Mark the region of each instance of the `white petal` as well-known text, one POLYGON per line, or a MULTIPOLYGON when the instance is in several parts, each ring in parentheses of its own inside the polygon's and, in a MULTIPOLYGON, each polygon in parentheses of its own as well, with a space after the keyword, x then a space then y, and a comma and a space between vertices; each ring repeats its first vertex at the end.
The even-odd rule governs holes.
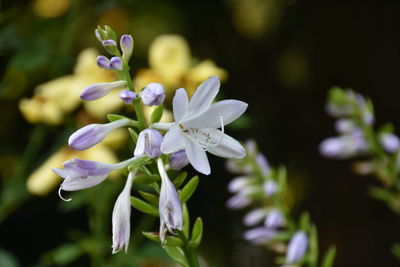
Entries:
POLYGON ((189 102, 187 93, 186 93, 185 89, 181 88, 177 90, 173 99, 173 108, 174 118, 176 122, 179 122, 186 113, 187 113, 188 107, 189 102))
POLYGON ((245 150, 241 144, 237 141, 228 135, 224 134, 220 131, 216 129, 207 129, 207 130, 210 134, 212 140, 218 140, 219 144, 216 146, 208 146, 207 151, 217 156, 219 156, 225 158, 243 158, 246 154, 245 150), (221 140, 221 135, 223 135, 223 136, 221 140))
POLYGON ((164 154, 169 154, 175 152, 184 148, 183 138, 177 125, 173 125, 165 135, 163 141, 161 145, 161 152, 164 154))
POLYGON ((62 182, 61 186, 60 186, 62 190, 67 191, 73 191, 80 190, 92 187, 97 185, 104 181, 107 177, 108 173, 107 174, 96 176, 81 177, 79 176, 69 177, 62 182))
POLYGON ((220 117, 222 117, 223 124, 226 125, 230 123, 235 120, 242 115, 247 108, 248 104, 244 102, 236 100, 223 100, 211 105, 209 109, 203 113, 182 122, 185 127, 189 128, 191 127, 200 129, 203 128, 219 128, 221 125, 221 121, 220 117))
POLYGON ((206 153, 197 143, 186 138, 184 139, 185 143, 185 150, 189 161, 194 168, 198 171, 206 175, 210 174, 210 167, 206 153))
POLYGON ((137 157, 144 154, 145 152, 145 139, 143 134, 141 132, 138 137, 136 146, 134 152, 134 156, 137 157))
POLYGON ((197 89, 194 93, 190 100, 189 107, 188 111, 190 111, 188 115, 193 116, 201 113, 208 109, 208 108, 211 104, 213 100, 216 96, 219 90, 220 85, 220 81, 218 77, 216 76, 211 76, 208 80, 204 81, 197 89))

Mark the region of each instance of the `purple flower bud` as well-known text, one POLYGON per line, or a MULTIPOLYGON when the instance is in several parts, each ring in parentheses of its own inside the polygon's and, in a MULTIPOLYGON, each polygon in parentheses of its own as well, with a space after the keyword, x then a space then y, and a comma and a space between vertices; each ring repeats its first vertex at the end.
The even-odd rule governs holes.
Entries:
POLYGON ((157 106, 161 105, 165 98, 165 95, 164 88, 161 84, 157 83, 149 83, 141 93, 142 101, 146 106, 157 106))
POLYGON ((169 164, 172 170, 180 170, 189 164, 189 163, 185 150, 179 150, 179 151, 172 153, 169 159, 169 164))
POLYGON ((257 151, 257 145, 255 141, 251 139, 249 140, 247 140, 245 144, 245 147, 247 154, 251 155, 255 155, 255 154, 257 151))
POLYGON ((342 134, 347 134, 352 132, 357 129, 356 128, 356 127, 353 121, 354 120, 346 119, 340 119, 335 122, 335 127, 336 131, 342 134))
POLYGON ((275 181, 269 180, 263 184, 263 189, 265 194, 270 197, 274 195, 277 192, 278 188, 278 187, 275 181))
POLYGON ((282 213, 278 210, 274 209, 275 210, 270 211, 265 219, 264 224, 266 227, 271 228, 277 228, 283 226, 284 222, 284 217, 282 213))
POLYGON ((136 93, 132 91, 128 90, 125 90, 121 91, 119 96, 122 101, 126 104, 128 104, 132 103, 132 102, 136 96, 136 93))
POLYGON ((85 150, 95 145, 100 142, 112 131, 118 128, 125 126, 129 124, 129 119, 122 119, 116 121, 105 124, 94 124, 88 125, 80 129, 71 135, 68 141, 70 147, 75 150, 85 150))
POLYGON ((286 257, 286 263, 291 264, 297 263, 299 261, 304 257, 306 250, 308 246, 308 239, 306 235, 303 231, 297 231, 293 236, 288 245, 288 247, 286 257))
POLYGON ((109 69, 110 67, 110 62, 108 58, 102 55, 101 55, 97 57, 97 64, 100 68, 109 69))
POLYGON ((349 135, 345 135, 337 137, 333 137, 325 139, 320 145, 319 148, 321 154, 327 157, 338 158, 346 158, 360 154, 368 151, 368 145, 364 137, 362 131, 356 130, 349 135))
POLYGON ((161 178, 161 184, 159 204, 160 224, 160 238, 163 244, 165 242, 165 235, 168 230, 172 234, 174 234, 174 230, 182 230, 183 225, 182 206, 177 192, 175 187, 170 180, 166 173, 165 168, 163 164, 162 159, 158 158, 157 163, 158 168, 161 178))
POLYGON ((243 174, 251 173, 252 171, 252 166, 249 164, 243 164, 243 161, 241 160, 230 159, 226 161, 226 165, 225 166, 227 170, 233 173, 238 174, 243 174))
POLYGON ((243 223, 247 226, 253 226, 259 223, 263 220, 264 220, 268 213, 269 212, 265 209, 263 208, 259 208, 257 209, 250 211, 252 212, 247 213, 243 219, 243 223))
POLYGON ((131 204, 130 200, 131 196, 130 192, 131 192, 133 178, 135 173, 130 172, 127 179, 125 186, 123 190, 118 197, 116 201, 113 209, 112 218, 112 254, 116 253, 124 248, 127 254, 130 236, 130 224, 131 208, 131 204))
POLYGON ((251 200, 247 197, 241 194, 237 194, 233 196, 227 201, 226 206, 231 209, 241 209, 251 204, 251 200))
POLYGON ((123 69, 122 62, 121 58, 119 57, 112 57, 110 61, 110 69, 117 70, 121 71, 123 69))
POLYGON ((95 32, 96 38, 100 41, 98 42, 103 42, 103 40, 100 33, 98 29, 96 29, 95 32))
POLYGON ((150 158, 155 158, 161 155, 160 147, 163 140, 163 136, 156 130, 152 129, 146 129, 139 133, 136 147, 134 151, 134 155, 137 157, 142 155, 145 154, 150 158))
POLYGON ((385 133, 380 135, 380 141, 384 149, 389 153, 393 153, 399 150, 400 145, 400 141, 398 137, 396 135, 387 133, 385 133))
POLYGON ((124 34, 126 35, 122 35, 120 41, 120 46, 123 53, 123 56, 125 60, 129 60, 130 57, 132 53, 133 49, 133 39, 131 35, 130 35, 124 34))
POLYGON ((248 185, 249 183, 249 178, 245 176, 240 176, 231 180, 228 185, 228 191, 232 193, 234 193, 238 192, 248 185))
POLYGON ((256 156, 256 162, 259 167, 264 175, 270 173, 270 166, 267 159, 266 158, 263 154, 259 153, 256 156))
POLYGON ((127 87, 127 83, 124 81, 114 81, 116 82, 104 83, 99 83, 91 85, 85 88, 81 94, 81 99, 85 101, 90 101, 98 99, 108 94, 111 90, 119 88, 127 87))
POLYGON ((111 47, 112 46, 116 46, 117 44, 114 40, 108 39, 110 40, 103 40, 102 43, 103 46, 111 47))
POLYGON ((258 228, 251 229, 245 232, 244 235, 244 239, 254 244, 259 245, 264 244, 266 243, 272 239, 277 235, 277 231, 273 229, 271 229, 264 227, 256 227, 258 228))

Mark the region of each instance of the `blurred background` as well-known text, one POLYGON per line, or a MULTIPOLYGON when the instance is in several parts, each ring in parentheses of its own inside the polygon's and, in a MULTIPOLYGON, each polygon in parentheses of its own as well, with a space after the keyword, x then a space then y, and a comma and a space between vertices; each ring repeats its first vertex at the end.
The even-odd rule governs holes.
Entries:
MULTIPOLYGON (((116 175, 98 187, 69 194, 74 201, 66 203, 60 200, 55 189, 62 180, 52 175, 50 169, 73 157, 114 162, 127 156, 132 150, 124 144, 124 133, 117 133, 95 150, 78 154, 65 147, 68 136, 80 126, 93 122, 104 122, 106 112, 130 112, 111 99, 93 104, 81 104, 78 93, 90 83, 115 80, 111 73, 97 69, 94 58, 104 52, 94 35, 96 25, 110 25, 118 34, 131 33, 135 40, 134 59, 131 65, 132 76, 138 89, 153 81, 163 82, 170 97, 175 89, 183 86, 191 90, 210 75, 217 74, 223 79, 222 96, 250 103, 246 117, 228 129, 230 134, 243 141, 253 137, 273 165, 287 164, 295 201, 294 214, 307 209, 319 229, 319 239, 322 250, 335 243, 338 249, 336 266, 399 266, 399 262, 389 251, 394 242, 400 242, 400 219, 383 204, 367 196, 367 188, 375 183, 372 177, 361 177, 351 173, 351 161, 326 160, 318 154, 318 145, 325 137, 335 135, 333 121, 324 111, 327 90, 334 85, 349 87, 372 98, 375 106, 378 125, 391 121, 400 130, 399 82, 400 72, 400 2, 387 0, 333 1, 301 0, 204 0, 200 1, 124 0, 66 0, 4 1, 0 2, 0 182, 0 266, 170 266, 168 258, 158 245, 144 241, 140 234, 141 229, 158 229, 158 222, 132 211, 133 235, 128 254, 111 255, 111 209, 124 182, 116 175)), ((225 202, 229 196, 225 187, 233 175, 224 170, 224 160, 211 156, 213 174, 207 177, 203 176, 198 190, 190 201, 192 216, 202 216, 205 222, 205 235, 199 254, 212 266, 272 266, 273 254, 262 248, 247 244, 240 238, 244 228, 241 223, 243 213, 225 210, 225 202)))

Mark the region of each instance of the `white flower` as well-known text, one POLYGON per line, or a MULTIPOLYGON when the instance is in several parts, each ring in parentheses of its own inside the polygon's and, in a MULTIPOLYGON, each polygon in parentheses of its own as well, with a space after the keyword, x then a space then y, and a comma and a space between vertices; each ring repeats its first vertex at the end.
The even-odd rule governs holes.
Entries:
POLYGON ((220 83, 218 76, 212 76, 198 87, 189 101, 186 91, 182 88, 177 90, 173 102, 173 108, 175 123, 169 124, 154 123, 152 128, 168 130, 164 138, 161 148, 162 153, 169 154, 185 148, 185 150, 189 161, 196 170, 206 175, 210 174, 210 168, 206 152, 207 151, 214 155, 226 158, 243 158, 245 155, 245 151, 241 144, 230 136, 224 134, 223 127, 236 119, 243 114, 248 105, 242 101, 234 100, 225 100, 212 104, 213 100, 219 91, 220 83), (221 127, 222 131, 217 129, 221 127))

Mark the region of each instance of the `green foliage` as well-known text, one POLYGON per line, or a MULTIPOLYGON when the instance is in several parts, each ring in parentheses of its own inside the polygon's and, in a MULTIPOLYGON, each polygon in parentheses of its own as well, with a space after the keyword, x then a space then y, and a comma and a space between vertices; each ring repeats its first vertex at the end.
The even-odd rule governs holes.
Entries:
POLYGON ((144 201, 140 199, 135 197, 131 197, 131 203, 133 207, 142 212, 153 216, 159 216, 159 212, 157 207, 144 201))
POLYGON ((199 176, 195 176, 187 183, 179 193, 180 200, 184 203, 187 202, 195 191, 198 185, 199 180, 199 176))

